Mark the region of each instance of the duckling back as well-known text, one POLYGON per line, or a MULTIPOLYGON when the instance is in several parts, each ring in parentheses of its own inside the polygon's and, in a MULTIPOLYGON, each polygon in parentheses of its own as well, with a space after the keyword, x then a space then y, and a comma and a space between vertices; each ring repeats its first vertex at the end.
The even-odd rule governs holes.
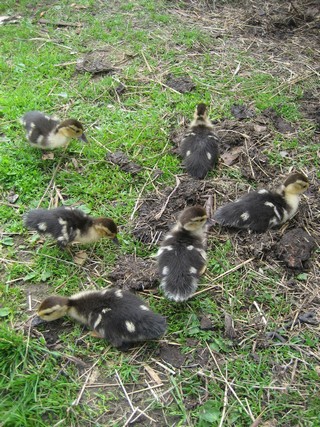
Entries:
POLYGON ((196 108, 194 115, 194 119, 190 124, 188 132, 182 140, 180 148, 180 154, 183 159, 184 166, 189 174, 193 177, 199 179, 203 179, 209 171, 215 167, 218 161, 219 155, 219 150, 218 145, 219 141, 217 137, 214 133, 212 124, 207 115, 207 108, 205 104, 201 103, 196 108))
POLYGON ((88 292, 82 293, 75 295, 69 299, 69 315, 81 321, 81 317, 87 320, 86 324, 101 337, 106 339, 117 348, 124 349, 132 344, 136 342, 148 340, 157 339, 163 335, 166 329, 166 319, 162 316, 152 311, 144 302, 141 298, 128 291, 118 289, 116 290, 108 290, 88 292))
POLYGON ((21 120, 27 132, 27 136, 31 145, 41 148, 48 148, 46 147, 49 135, 54 131, 59 124, 59 121, 38 111, 31 111, 26 113, 25 113, 21 120))
POLYGON ((157 257, 159 272, 161 279, 160 287, 168 299, 178 302, 186 301, 197 290, 199 276, 203 273, 206 265, 206 255, 202 241, 202 235, 198 236, 184 229, 179 229, 168 234, 162 244, 158 252, 157 257))
POLYGON ((213 219, 222 226, 241 229, 247 229, 258 232, 264 232, 268 229, 281 224, 290 218, 290 209, 283 196, 277 193, 266 190, 261 190, 259 191, 252 191, 234 202, 231 202, 217 209, 213 216, 213 219))
POLYGON ((74 209, 67 207, 60 207, 52 209, 34 209, 27 213, 24 218, 24 223, 27 228, 35 230, 41 234, 49 234, 55 239, 60 247, 65 247, 66 245, 74 240, 79 232, 84 233, 92 226, 92 218, 87 215, 79 209, 74 209))
POLYGON ((181 142, 180 153, 183 159, 183 163, 189 175, 195 178, 200 179, 205 178, 206 174, 215 167, 218 161, 219 153, 218 144, 219 140, 210 129, 203 125, 199 125, 190 129, 190 131, 181 142))

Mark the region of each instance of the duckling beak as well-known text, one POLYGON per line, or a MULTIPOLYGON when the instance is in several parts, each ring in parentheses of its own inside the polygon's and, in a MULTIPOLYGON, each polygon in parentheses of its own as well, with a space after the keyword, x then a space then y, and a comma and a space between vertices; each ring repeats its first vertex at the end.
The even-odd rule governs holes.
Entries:
POLYGON ((116 245, 120 245, 120 243, 116 235, 112 240, 112 243, 113 241, 116 245))
POLYGON ((78 139, 84 141, 82 142, 88 143, 88 141, 85 134, 83 133, 82 135, 78 137, 78 139))

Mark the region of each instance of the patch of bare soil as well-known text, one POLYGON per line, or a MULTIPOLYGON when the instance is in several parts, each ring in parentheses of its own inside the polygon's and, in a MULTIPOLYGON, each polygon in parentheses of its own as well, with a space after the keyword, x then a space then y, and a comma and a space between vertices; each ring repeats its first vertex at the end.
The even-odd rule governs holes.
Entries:
POLYGON ((168 364, 176 368, 181 368, 185 361, 185 357, 177 346, 168 344, 164 344, 160 346, 160 358, 168 364))
POLYGON ((213 184, 207 181, 196 181, 186 175, 177 179, 177 183, 175 187, 169 187, 164 189, 159 198, 159 193, 148 195, 143 201, 138 211, 138 217, 133 232, 134 235, 137 239, 146 244, 156 244, 175 222, 178 214, 188 205, 204 204, 209 194, 211 194, 213 189, 213 184))
POLYGON ((135 175, 141 171, 142 167, 139 165, 131 161, 126 155, 126 154, 121 151, 115 151, 117 152, 108 153, 106 156, 107 161, 108 161, 113 164, 119 166, 122 171, 135 175))
POLYGON ((138 291, 150 288, 155 288, 158 284, 158 272, 156 262, 150 259, 144 259, 131 255, 125 255, 119 257, 112 272, 109 273, 109 278, 113 281, 116 286, 126 289, 138 291))
POLYGON ((168 75, 166 79, 166 85, 180 93, 186 93, 192 91, 195 87, 195 85, 190 78, 190 77, 186 76, 182 77, 175 77, 171 75, 168 75))
POLYGON ((316 129, 318 133, 320 130, 320 107, 319 103, 320 95, 320 87, 319 87, 314 91, 306 91, 300 101, 300 109, 302 113, 305 117, 314 121, 316 125, 316 129))
POLYGON ((307 232, 300 228, 295 228, 285 233, 279 242, 276 249, 277 255, 279 259, 284 261, 285 265, 290 268, 297 269, 302 269, 308 268, 308 262, 316 246, 315 239, 307 233, 307 232))
POLYGON ((77 60, 76 71, 81 72, 87 72, 93 74, 109 74, 115 71, 115 67, 111 64, 110 59, 110 51, 100 50, 95 50, 97 51, 90 52, 85 55, 81 58, 77 60))

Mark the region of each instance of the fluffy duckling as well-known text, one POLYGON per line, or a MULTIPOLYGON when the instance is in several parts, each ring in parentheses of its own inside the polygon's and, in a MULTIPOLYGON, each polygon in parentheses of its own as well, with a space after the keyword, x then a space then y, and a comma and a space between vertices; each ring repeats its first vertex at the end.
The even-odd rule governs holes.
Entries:
POLYGON ((70 297, 52 296, 44 300, 40 305, 37 313, 40 318, 47 321, 52 321, 67 315, 85 325, 94 331, 93 335, 102 338, 107 339, 114 346, 125 351, 132 344, 136 342, 148 340, 157 339, 163 335, 166 329, 166 319, 162 316, 150 310, 141 298, 128 291, 118 289, 116 290, 111 290, 89 291, 81 292, 70 297))
POLYGON ((231 227, 241 229, 247 229, 258 232, 264 232, 268 229, 282 224, 289 220, 296 214, 300 200, 301 194, 307 190, 309 186, 308 178, 301 173, 291 173, 277 190, 271 191, 264 189, 250 192, 234 202, 229 203, 219 208, 214 214, 213 219, 222 226, 231 227))
POLYGON ((215 167, 218 161, 219 155, 218 143, 219 141, 217 137, 213 132, 213 126, 210 120, 208 119, 205 104, 199 104, 195 110, 194 119, 189 126, 188 132, 182 140, 180 148, 180 153, 187 171, 192 177, 199 179, 203 179, 209 171, 215 167))
POLYGON ((27 138, 32 146, 45 150, 66 146, 72 138, 77 138, 85 142, 88 142, 82 125, 78 120, 70 119, 61 122, 56 119, 46 115, 38 111, 29 111, 22 117, 21 121, 27 132, 27 138))
POLYGON ((165 237, 157 254, 157 259, 159 271, 161 278, 160 287, 168 299, 178 302, 184 301, 191 297, 197 287, 199 276, 204 273, 206 266, 206 253, 204 249, 203 241, 205 236, 204 226, 207 219, 206 210, 199 206, 187 207, 179 216, 176 224, 165 237))
POLYGON ((104 237, 110 238, 116 243, 118 243, 117 236, 117 227, 113 220, 108 218, 93 218, 89 216, 82 211, 78 209, 67 207, 59 207, 52 209, 34 209, 27 213, 24 218, 24 223, 27 228, 35 230, 39 233, 51 235, 56 240, 59 247, 64 248, 69 244, 73 242, 82 244, 93 243, 104 237))

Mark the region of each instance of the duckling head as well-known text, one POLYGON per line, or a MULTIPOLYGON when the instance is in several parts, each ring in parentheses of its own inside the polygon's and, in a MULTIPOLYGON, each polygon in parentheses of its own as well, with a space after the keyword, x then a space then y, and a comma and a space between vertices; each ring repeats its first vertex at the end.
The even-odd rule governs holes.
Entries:
POLYGON ((203 103, 201 103, 197 105, 194 115, 194 118, 197 118, 199 120, 200 118, 204 118, 202 119, 205 120, 207 119, 207 106, 203 103))
POLYGON ((199 103, 195 109, 193 121, 191 122, 190 127, 203 126, 207 127, 211 129, 213 128, 213 126, 207 115, 207 106, 203 103, 199 103))
POLYGON ((37 311, 38 316, 42 319, 48 321, 52 321, 60 318, 66 315, 68 311, 69 307, 69 299, 65 297, 57 296, 52 296, 45 299, 40 305, 37 311))
POLYGON ((192 231, 197 231, 199 230, 203 227, 207 220, 207 215, 205 209, 200 206, 195 206, 187 208, 179 215, 178 221, 185 230, 192 231))
POLYGON ((309 182, 307 177, 303 174, 299 172, 295 172, 288 176, 283 185, 284 187, 284 192, 288 194, 290 194, 299 195, 303 193, 307 190, 309 186, 309 182))
POLYGON ((69 119, 60 123, 56 129, 56 132, 68 138, 69 139, 77 138, 83 141, 84 142, 88 142, 88 141, 85 134, 84 135, 84 130, 82 124, 77 120, 73 119, 69 119))
POLYGON ((93 220, 93 226, 99 237, 105 237, 111 239, 114 243, 119 244, 119 242, 117 238, 117 226, 113 220, 109 218, 97 218, 93 220))

